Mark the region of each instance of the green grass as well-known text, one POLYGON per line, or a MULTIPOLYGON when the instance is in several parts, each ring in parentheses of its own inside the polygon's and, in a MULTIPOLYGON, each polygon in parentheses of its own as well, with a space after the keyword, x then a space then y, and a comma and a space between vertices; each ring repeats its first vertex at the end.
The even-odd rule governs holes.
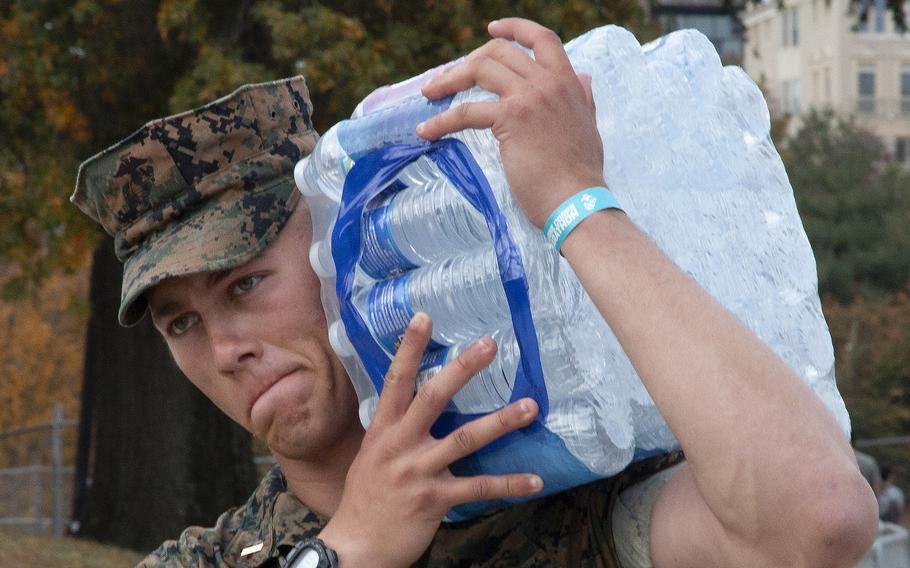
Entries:
POLYGON ((8 528, 0 528, 0 566, 12 568, 39 568, 56 567, 79 568, 120 568, 134 566, 145 556, 133 551, 100 544, 92 541, 69 538, 56 538, 51 536, 31 534, 8 528))

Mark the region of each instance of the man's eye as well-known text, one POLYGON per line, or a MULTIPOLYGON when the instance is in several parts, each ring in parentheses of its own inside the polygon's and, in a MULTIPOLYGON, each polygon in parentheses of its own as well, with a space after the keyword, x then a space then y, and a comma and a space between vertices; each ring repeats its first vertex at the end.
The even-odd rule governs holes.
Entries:
POLYGON ((231 289, 232 294, 237 295, 241 295, 246 293, 253 289, 263 278, 263 275, 252 275, 243 278, 234 283, 231 289))
POLYGON ((168 327, 171 334, 174 335, 180 335, 187 331, 191 326, 195 324, 198 319, 198 316, 191 314, 184 314, 172 320, 168 327))

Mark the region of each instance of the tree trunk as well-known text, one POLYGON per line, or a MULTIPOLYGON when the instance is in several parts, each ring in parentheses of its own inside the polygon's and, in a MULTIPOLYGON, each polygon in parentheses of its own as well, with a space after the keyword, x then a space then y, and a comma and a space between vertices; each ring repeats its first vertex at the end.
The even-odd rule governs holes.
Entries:
POLYGON ((92 457, 80 510, 75 511, 83 534, 102 541, 149 552, 165 539, 176 538, 187 525, 211 526, 222 511, 244 502, 256 484, 256 475, 252 460, 250 435, 220 412, 181 374, 148 316, 133 328, 123 328, 117 323, 122 267, 113 254, 113 242, 107 238, 95 253, 91 281, 91 315, 87 337, 84 379, 87 392, 94 394, 93 408, 83 413, 83 420, 90 420, 91 446, 80 451, 92 457))

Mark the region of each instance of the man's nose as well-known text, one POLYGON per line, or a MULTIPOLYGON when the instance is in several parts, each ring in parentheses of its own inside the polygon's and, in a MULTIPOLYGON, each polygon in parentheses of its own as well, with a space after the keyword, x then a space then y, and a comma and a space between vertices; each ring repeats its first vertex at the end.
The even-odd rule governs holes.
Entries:
POLYGON ((235 330, 214 328, 210 330, 210 342, 215 364, 218 371, 226 373, 233 373, 241 370, 262 357, 262 343, 248 334, 239 333, 235 330))

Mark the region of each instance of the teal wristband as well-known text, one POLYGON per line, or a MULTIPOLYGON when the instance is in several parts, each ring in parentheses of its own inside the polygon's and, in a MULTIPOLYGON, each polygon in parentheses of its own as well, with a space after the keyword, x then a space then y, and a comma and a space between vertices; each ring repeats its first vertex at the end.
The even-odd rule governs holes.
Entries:
POLYGON ((551 214, 546 222, 543 230, 547 239, 559 251, 567 235, 582 221, 594 213, 606 209, 616 209, 623 211, 615 197, 604 187, 593 187, 581 191, 565 201, 551 214))

